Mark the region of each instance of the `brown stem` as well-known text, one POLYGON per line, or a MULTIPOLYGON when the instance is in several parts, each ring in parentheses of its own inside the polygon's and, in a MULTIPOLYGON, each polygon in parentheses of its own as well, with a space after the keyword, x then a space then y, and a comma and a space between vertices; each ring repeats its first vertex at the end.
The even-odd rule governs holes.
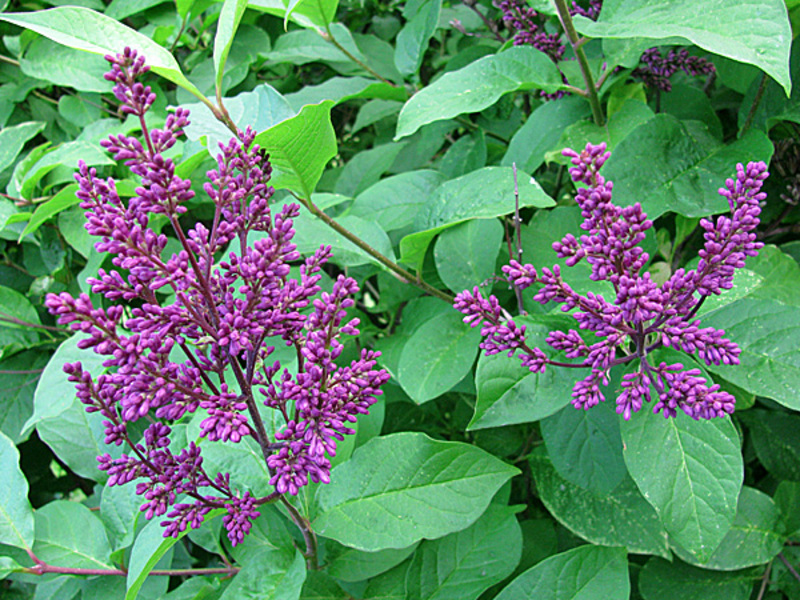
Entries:
POLYGON ((329 24, 325 23, 325 32, 320 32, 323 38, 330 42, 344 54, 350 60, 359 66, 373 76, 381 81, 394 87, 397 87, 396 84, 383 77, 373 69, 360 60, 339 43, 331 31, 329 24))
POLYGON ((0 312, 0 322, 4 322, 17 325, 61 333, 64 334, 69 334, 69 331, 63 328, 39 324, 31 323, 17 318, 2 312, 0 312))
POLYGON ((291 519, 300 530, 306 546, 306 551, 304 555, 307 560, 307 565, 310 570, 318 570, 317 543, 317 539, 315 534, 309 523, 285 497, 281 496, 280 500, 289 513, 291 519))
POLYGON ((435 288, 401 267, 342 226, 316 206, 313 202, 295 195, 298 201, 314 215, 338 233, 373 257, 407 283, 413 284, 431 295, 451 304, 455 301, 454 297, 435 288))
POLYGON ((8 57, 4 55, 0 55, 0 62, 5 62, 14 66, 19 67, 20 67, 20 62, 17 60, 10 57, 8 57))
POLYGON ((770 561, 767 566, 765 571, 761 579, 761 583, 758 594, 755 600, 762 600, 766 592, 769 581, 772 565, 772 561, 770 561))
POLYGON ((782 552, 778 554, 778 556, 785 566, 796 580, 800 582, 800 575, 797 571, 786 558, 782 552))
POLYGON ((494 36, 496 40, 504 44, 507 40, 500 34, 498 25, 495 21, 491 20, 478 9, 476 5, 478 0, 465 0, 464 4, 479 16, 479 17, 491 32, 494 36))
POLYGON ((766 88, 768 79, 766 73, 763 73, 759 85, 749 111, 738 137, 740 138, 748 131, 752 124, 761 101, 764 95, 766 88))

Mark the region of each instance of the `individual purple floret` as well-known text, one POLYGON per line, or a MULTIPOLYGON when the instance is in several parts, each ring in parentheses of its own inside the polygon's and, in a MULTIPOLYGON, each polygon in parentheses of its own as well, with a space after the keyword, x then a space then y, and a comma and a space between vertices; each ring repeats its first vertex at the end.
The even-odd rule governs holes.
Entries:
POLYGON ((651 399, 651 388, 659 396, 653 410, 674 418, 679 408, 694 419, 720 417, 734 412, 735 398, 715 385, 708 386, 698 369, 685 370, 682 364, 653 363, 650 354, 664 345, 696 355, 707 364, 738 364, 740 349, 719 330, 701 327, 695 316, 705 298, 731 288, 735 270, 743 267, 747 256, 755 256, 762 245, 753 233, 759 223, 760 203, 767 196, 760 190, 768 174, 764 162, 737 165, 737 178, 728 180, 719 193, 728 200, 730 214, 700 221, 705 240, 696 269, 679 269, 660 287, 643 268, 650 258, 639 245, 652 225, 638 203, 622 208, 612 203, 613 185, 598 172, 610 155, 604 144, 587 146, 583 152, 564 150, 574 166, 569 171, 574 182, 583 184, 575 197, 584 217, 580 239, 570 233, 552 247, 571 267, 584 259, 591 267, 591 280, 611 282, 616 293, 612 300, 591 292, 580 296, 561 277, 560 267, 536 269, 513 260, 502 269, 511 284, 523 289, 539 283, 534 299, 544 304, 552 300, 572 314, 584 336, 577 330, 551 332, 546 343, 577 362, 558 362, 549 358, 540 348, 530 348, 525 341, 525 327, 518 327, 504 312, 494 295, 484 299, 478 287, 459 293, 454 306, 465 315, 464 322, 473 327, 482 325, 482 347, 487 355, 503 352, 518 355, 529 370, 541 374, 548 365, 589 369, 589 374, 575 384, 572 395, 574 407, 587 409, 605 400, 600 387, 608 385, 610 368, 627 363, 636 369, 623 375, 622 390, 617 399, 617 412, 627 419, 651 399), (590 344, 584 335, 591 332, 600 340, 590 344))
POLYGON ((165 536, 177 536, 188 528, 197 528, 211 509, 225 509, 224 524, 233 545, 241 542, 259 513, 257 507, 312 482, 330 482, 330 458, 359 415, 366 414, 389 375, 375 366, 378 353, 363 349, 360 358, 342 366, 335 364, 343 349, 342 336, 358 336, 358 319, 346 319, 359 288, 353 279, 339 275, 331 293, 320 293, 321 269, 332 253, 325 245, 304 260, 292 242, 299 205, 289 203, 274 211, 269 205, 271 166, 249 127, 223 147, 203 189, 214 204, 213 218, 186 230, 181 218, 194 194, 189 181, 180 177, 172 160, 164 156, 189 122, 187 110, 177 109, 160 129, 150 129, 143 118, 156 96, 136 79, 149 69, 135 51, 127 49, 121 55, 107 57, 113 69, 107 74, 123 112, 138 117, 142 138, 117 134, 101 144, 142 180, 133 198, 123 203, 113 179, 99 179, 96 171, 79 162, 77 195, 86 211, 88 233, 100 238, 95 249, 111 254, 115 269, 88 280, 93 294, 105 296, 107 308, 95 308, 89 295, 49 294, 45 306, 64 324, 83 335, 78 345, 105 357, 105 373, 92 377, 78 362, 63 366, 87 411, 102 414, 106 443, 131 449, 117 459, 106 453, 98 458, 99 468, 107 473, 109 486, 135 481, 145 518, 164 517, 165 536), (231 487, 229 474, 205 472, 200 443, 183 446, 171 436, 173 423, 180 420, 196 422, 204 442, 237 443, 252 437, 263 452, 276 492, 260 499, 231 487), (259 388, 266 405, 281 412, 287 426, 269 439, 254 393, 259 388), (277 344, 292 346, 300 364, 293 373, 270 358, 277 344), (167 256, 168 237, 150 227, 153 214, 170 224, 182 249, 167 256), (142 440, 136 441, 131 423, 148 421, 142 440))
POLYGON ((640 79, 649 87, 668 92, 673 88, 670 79, 679 69, 691 76, 706 75, 716 72, 713 63, 701 57, 690 56, 687 49, 671 50, 665 58, 658 48, 650 48, 642 54, 640 60, 643 64, 635 69, 632 73, 633 77, 640 79))

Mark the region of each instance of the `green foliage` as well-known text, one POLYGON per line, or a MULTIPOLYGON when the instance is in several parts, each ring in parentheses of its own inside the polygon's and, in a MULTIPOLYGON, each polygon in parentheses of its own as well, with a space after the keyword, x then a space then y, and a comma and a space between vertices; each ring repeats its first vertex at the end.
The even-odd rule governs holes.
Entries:
MULTIPOLYGON (((343 0, 83 0, 75 4, 12 1, 0 4, 0 543, 0 598, 33 600, 202 600, 515 600, 526 597, 553 600, 730 600, 799 598, 800 524, 800 331, 800 97, 794 82, 800 74, 799 10, 795 0, 605 0, 598 20, 573 16, 581 47, 568 46, 560 63, 528 44, 515 44, 493 1, 412 0, 396 3, 343 0), (259 498, 251 532, 234 548, 225 536, 226 509, 209 511, 201 527, 164 539, 161 514, 146 520, 134 482, 112 487, 96 456, 132 454, 130 447, 105 444, 104 416, 87 412, 61 367, 79 361, 95 378, 104 373, 103 357, 77 347, 83 336, 59 324, 43 306, 47 293, 87 293, 96 307, 106 306, 86 281, 101 270, 126 270, 99 253, 86 231, 73 177, 78 159, 115 181, 124 203, 137 195, 137 186, 98 144, 101 139, 161 128, 176 105, 192 111, 184 138, 165 152, 195 193, 180 224, 210 226, 218 216, 201 183, 235 130, 251 127, 272 165, 272 214, 290 202, 301 204, 293 241, 304 258, 326 244, 334 254, 320 283, 327 292, 340 273, 355 278, 361 290, 347 314, 360 320, 360 335, 341 349, 346 364, 364 348, 379 350, 378 364, 393 376, 383 394, 336 449, 330 484, 312 483, 295 496, 276 499, 264 451, 253 438, 215 444, 200 436, 204 407, 174 425, 173 452, 198 443, 208 473, 228 473, 232 490, 259 498), (728 418, 697 422, 682 413, 666 421, 647 404, 627 422, 615 411, 625 365, 610 369, 604 404, 579 412, 570 401, 579 369, 550 367, 535 374, 504 353, 485 355, 479 328, 470 328, 452 306, 452 296, 466 289, 492 293, 525 333, 528 346, 546 348, 550 331, 577 329, 574 317, 533 301, 537 284, 517 295, 500 270, 513 258, 540 268, 557 265, 573 290, 616 298, 613 284, 593 281, 586 260, 571 268, 552 249, 566 234, 584 234, 563 150, 602 142, 614 152, 601 173, 614 183, 614 201, 622 207, 640 203, 655 225, 642 245, 651 257, 645 268, 659 284, 680 268, 693 269, 704 240, 699 221, 729 211, 718 191, 740 162, 765 161, 771 166, 758 236, 766 245, 736 273, 731 289, 705 299, 695 312, 701 326, 718 328, 741 349, 739 365, 699 365, 681 351, 660 350, 736 396, 738 409, 728 418), (155 103, 144 122, 120 113, 102 57, 127 46, 146 56, 155 103), (665 54, 681 46, 716 65, 714 78, 675 73, 670 90, 653 88, 634 73, 643 51, 656 46, 665 54)), ((548 34, 562 31, 555 3, 530 0, 548 34)), ((181 247, 167 220, 153 214, 149 223, 167 238, 164 261, 181 247)), ((297 365, 295 351, 276 338, 274 358, 297 365)), ((263 410, 265 431, 272 442, 283 423, 263 410)), ((213 257, 217 264, 237 250, 238 241, 213 257)), ((139 445, 145 425, 128 428, 139 445)), ((563 352, 551 351, 554 361, 575 362, 563 352)), ((269 238, 251 230, 247 244, 269 238)), ((123 322, 139 307, 128 303, 123 322)))

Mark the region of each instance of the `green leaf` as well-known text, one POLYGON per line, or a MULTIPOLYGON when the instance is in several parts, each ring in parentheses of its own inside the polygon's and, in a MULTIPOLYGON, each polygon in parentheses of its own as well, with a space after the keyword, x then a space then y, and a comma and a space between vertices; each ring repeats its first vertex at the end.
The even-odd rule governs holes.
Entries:
POLYGON ((457 71, 447 73, 431 84, 423 88, 408 101, 400 113, 395 140, 410 135, 424 125, 435 121, 447 119, 465 113, 479 112, 492 105, 501 97, 509 92, 541 89, 550 93, 558 90, 562 85, 560 73, 551 60, 544 54, 529 46, 516 46, 504 52, 482 58, 457 71))
POLYGON ((463 600, 469 598, 476 598, 488 588, 504 579, 513 572, 520 559, 522 547, 522 536, 519 523, 509 507, 490 504, 486 512, 472 525, 466 529, 432 541, 424 541, 415 553, 407 575, 407 600, 463 600))
POLYGON ((104 14, 119 21, 126 18, 143 12, 153 7, 163 3, 167 0, 113 0, 105 10, 104 14))
POLYGON ((745 271, 749 271, 761 278, 760 285, 746 294, 756 298, 769 299, 781 302, 788 305, 800 305, 800 264, 792 257, 774 245, 764 245, 756 257, 748 257, 746 262, 745 271))
POLYGON ((39 205, 23 231, 20 235, 21 238, 38 230, 41 226, 45 222, 62 211, 80 202, 75 193, 78 189, 78 184, 72 184, 63 188, 54 196, 44 203, 39 205))
POLYGON ((332 77, 321 84, 314 86, 305 86, 298 91, 287 95, 286 99, 295 111, 300 111, 304 105, 317 104, 325 100, 330 100, 338 104, 354 99, 364 99, 375 98, 387 101, 405 101, 408 95, 403 87, 395 86, 363 77, 332 77))
MULTIPOLYGON (((34 137, 43 130, 46 124, 39 122, 28 122, 10 127, 4 127, 0 132, 0 172, 13 164, 26 142, 34 137)), ((0 230, 5 223, 0 219, 0 230)))
POLYGON ((403 102, 375 99, 377 100, 371 100, 364 104, 359 110, 352 128, 353 134, 388 117, 397 115, 402 108, 403 102))
POLYGON ((298 115, 283 121, 256 136, 255 142, 265 151, 269 153, 273 169, 271 185, 278 189, 289 189, 305 199, 309 199, 328 161, 335 156, 337 149, 336 137, 330 118, 330 112, 333 105, 332 101, 325 101, 320 104, 305 106, 298 115))
POLYGON ((103 488, 100 503, 100 517, 103 522, 111 544, 112 552, 129 547, 134 541, 135 528, 137 517, 141 513, 140 508, 144 501, 141 497, 136 494, 136 485, 120 485, 103 488))
POLYGON ((269 485, 270 474, 265 463, 263 455, 259 446, 252 438, 247 437, 235 444, 209 443, 201 443, 204 469, 211 473, 221 472, 230 474, 232 484, 238 489, 250 491, 254 496, 265 496, 274 491, 274 486, 269 485))
POLYGON ((628 600, 630 592, 630 585, 626 552, 623 548, 612 548, 586 545, 558 554, 545 560, 518 576, 496 596, 496 600, 518 600, 524 598, 546 598, 550 600, 628 600))
POLYGON ((416 73, 420 68, 424 55, 428 48, 430 39, 436 31, 442 4, 441 0, 417 0, 406 3, 403 16, 408 20, 397 35, 395 49, 394 62, 400 73, 407 76, 416 73))
POLYGON ((478 448, 463 443, 435 441, 421 433, 407 432, 372 439, 356 450, 349 461, 334 468, 331 474, 331 484, 320 488, 317 495, 319 514, 312 524, 317 533, 358 549, 373 551, 389 548, 404 548, 423 538, 432 539, 463 529, 475 521, 485 510, 496 491, 519 471, 478 448))
POLYGON ((417 549, 417 543, 403 549, 386 549, 375 552, 367 552, 341 545, 329 539, 326 545, 326 555, 327 563, 326 572, 337 579, 348 582, 354 582, 370 579, 395 567, 411 555, 417 549))
POLYGON ((3 556, 4 557, 0 557, 0 581, 4 580, 9 575, 17 571, 20 571, 24 568, 11 558, 3 556))
POLYGON ((577 410, 572 406, 567 406, 553 415, 542 420, 540 426, 543 439, 554 466, 561 477, 586 490, 600 495, 611 492, 627 477, 627 471, 622 452, 622 442, 620 434, 619 417, 615 412, 613 403, 606 402, 590 410, 577 410))
POLYGON ((224 0, 222 8, 218 19, 213 51, 213 64, 216 75, 215 82, 215 88, 220 96, 222 92, 222 79, 224 74, 226 62, 237 30, 248 3, 247 0, 224 0))
MULTIPOLYGON (((258 132, 262 132, 296 115, 284 97, 271 86, 265 83, 258 86, 249 92, 244 92, 232 98, 223 99, 229 115, 238 128, 244 130, 248 125, 258 132)), ((219 143, 226 145, 233 136, 232 132, 215 117, 205 105, 198 103, 181 106, 191 111, 191 123, 184 130, 188 139, 193 141, 205 138, 208 151, 215 159, 219 151, 219 143)))
POLYGON ((15 354, 0 361, 0 372, 3 372, 3 384, 0 390, 0 430, 15 443, 22 443, 28 436, 22 437, 21 432, 26 421, 31 417, 33 410, 34 391, 39 377, 37 370, 42 369, 47 363, 48 356, 44 353, 29 351, 15 354))
POLYGON ((737 431, 730 419, 694 420, 682 414, 668 419, 645 410, 632 415, 631 420, 622 424, 622 435, 625 461, 629 471, 642 493, 655 509, 671 538, 683 546, 699 560, 709 559, 732 525, 743 478, 743 463, 737 431))
POLYGON ((31 303, 20 293, 12 289, 0 285, 0 320, 0 336, 0 357, 10 355, 19 350, 35 344, 38 340, 39 336, 35 329, 8 321, 7 319, 15 320, 36 325, 40 324, 38 313, 31 303))
POLYGON ((741 348, 740 364, 735 366, 709 365, 707 369, 749 392, 770 398, 794 410, 800 410, 800 396, 797 392, 800 387, 800 355, 797 351, 797 340, 800 333, 800 306, 791 306, 766 298, 754 298, 746 297, 703 316, 702 326, 724 329, 727 338, 732 340, 741 348))
POLYGON ((795 536, 800 529, 800 483, 796 482, 783 481, 779 483, 774 495, 774 500, 781 514, 785 527, 786 533, 791 536, 795 536))
POLYGON ((745 164, 749 161, 769 161, 773 150, 772 144, 763 132, 752 130, 741 138, 726 146, 703 130, 680 121, 670 115, 660 114, 637 128, 618 144, 604 168, 603 175, 614 184, 614 202, 623 207, 639 201, 649 218, 653 219, 669 211, 692 217, 704 216, 729 210, 727 200, 717 192, 726 180, 734 174, 737 161, 745 164), (644 189, 648 190, 648 194, 642 195, 644 189))
POLYGON ((36 539, 32 548, 37 557, 50 564, 68 568, 111 568, 110 556, 111 550, 103 525, 99 518, 81 503, 57 500, 37 509, 35 516, 36 539))
POLYGON ((406 343, 400 357, 396 376, 403 389, 411 399, 420 404, 433 399, 448 391, 469 373, 478 351, 478 345, 480 341, 480 331, 463 323, 461 314, 447 306, 444 311, 427 320, 416 329, 406 343))
POLYGON ((639 573, 638 584, 640 592, 645 600, 695 600, 699 598, 706 600, 746 600, 750 597, 753 586, 753 574, 749 571, 724 573, 697 568, 678 561, 669 562, 660 558, 651 558, 639 573))
POLYGON ((767 563, 773 559, 782 549, 787 537, 781 514, 771 497, 758 490, 745 486, 741 491, 736 516, 733 525, 719 546, 707 561, 701 562, 678 544, 673 544, 674 551, 682 560, 707 569, 730 571, 767 563))
POLYGON ((352 597, 341 588, 332 577, 324 572, 318 571, 308 571, 300 596, 301 600, 348 600, 352 597))
POLYGON ((597 22, 578 16, 574 19, 576 30, 590 38, 610 38, 619 39, 641 37, 657 40, 677 36, 684 38, 707 51, 741 62, 756 65, 779 82, 789 96, 791 89, 788 60, 792 36, 783 0, 721 0, 702 4, 702 17, 698 18, 698 4, 689 0, 674 0, 665 5, 645 0, 618 0, 605 3, 597 22))
POLYGON ((252 556, 234 578, 221 596, 219 600, 298 600, 306 577, 306 561, 299 549, 296 549, 291 563, 276 563, 272 554, 265 554, 252 556))
POLYGON ((383 174, 390 169, 398 154, 405 144, 399 143, 388 143, 357 153, 343 168, 334 188, 334 192, 346 196, 353 197, 365 191, 378 182, 383 174))
POLYGON ((24 74, 30 77, 47 81, 55 85, 65 86, 82 91, 106 93, 110 91, 112 83, 104 79, 104 73, 109 70, 109 65, 102 57, 68 47, 57 43, 45 37, 38 37, 27 48, 24 56, 20 61, 20 68, 24 74))
POLYGON ((410 560, 401 564, 389 571, 370 580, 363 595, 364 600, 406 600, 406 577, 410 563, 410 560))
MULTIPOLYGON (((441 184, 434 192, 415 217, 414 225, 415 233, 404 237, 400 242, 401 262, 420 267, 428 246, 436 234, 451 226, 475 218, 484 219, 497 217, 514 212, 515 207, 513 170, 508 167, 487 167, 441 184)), ((523 172, 518 172, 519 199, 520 207, 533 206, 539 208, 552 206, 553 202, 534 179, 523 172)))
POLYGON ((323 28, 334 21, 338 6, 338 0, 250 0, 248 8, 283 17, 294 22, 303 27, 312 28, 323 28))
MULTIPOLYGON (((274 47, 270 53, 269 60, 276 63, 291 63, 295 65, 302 65, 311 62, 320 62, 325 63, 341 73, 349 75, 366 75, 365 71, 350 59, 339 49, 316 32, 309 30, 301 30, 287 33, 280 36, 276 41, 274 47)), ((369 62, 357 46, 350 31, 343 25, 339 23, 335 23, 330 26, 330 30, 341 46, 363 63, 369 62)), ((248 7, 258 10, 262 10, 265 3, 278 3, 284 0, 251 0, 248 7)))
POLYGON ((19 453, 13 441, 0 431, 0 476, 4 484, 0 487, 0 543, 24 549, 30 549, 34 543, 34 514, 28 498, 29 485, 19 466, 19 453))
MULTIPOLYGON (((163 537, 164 528, 160 524, 161 519, 155 518, 145 525, 137 536, 131 551, 126 581, 128 589, 124 600, 135 600, 139 593, 149 574, 167 554, 178 541, 190 532, 189 528, 179 532, 178 537, 163 537)), ((225 513, 226 509, 219 508, 212 510, 205 515, 205 522, 225 513)), ((165 560, 168 567, 169 560, 165 560)))
POLYGON ((625 546, 630 553, 657 555, 666 558, 670 557, 667 534, 654 509, 641 494, 628 475, 614 490, 607 492, 588 491, 561 477, 554 467, 550 456, 541 451, 536 451, 530 459, 530 464, 540 498, 551 514, 570 531, 593 544, 612 546, 625 546))
POLYGON ((183 75, 177 62, 168 51, 146 36, 104 15, 87 8, 72 6, 65 6, 40 11, 24 13, 0 13, 0 19, 34 31, 60 44, 73 48, 103 55, 119 53, 127 46, 138 50, 147 60, 153 71, 198 97, 203 97, 198 89, 183 75))
POLYGON ((111 165, 116 164, 102 149, 93 144, 81 140, 64 143, 43 155, 29 170, 22 181, 18 194, 27 199, 32 199, 37 186, 47 174, 60 165, 65 165, 71 169, 76 168, 79 160, 83 160, 88 166, 111 165))
POLYGON ((576 96, 567 96, 556 102, 545 102, 532 112, 523 126, 516 131, 511 139, 507 150, 500 164, 506 166, 516 163, 518 169, 532 173, 543 164, 546 152, 555 146, 559 141, 564 130, 569 126, 590 116, 591 112, 589 104, 583 99, 576 96))
POLYGON ((417 214, 428 201, 431 194, 443 181, 443 177, 438 171, 420 170, 400 174, 377 182, 356 197, 347 213, 352 216, 372 219, 387 232, 409 229, 413 224, 417 214))
MULTIPOLYGON (((536 421, 554 414, 570 402, 571 392, 576 380, 575 374, 569 369, 550 368, 541 374, 531 372, 521 364, 518 358, 510 358, 504 353, 488 356, 482 355, 478 362, 475 380, 477 395, 475 411, 467 429, 474 430, 536 421)), ((572 326, 571 319, 561 316, 516 317, 516 324, 526 326, 526 343, 531 347, 544 347, 546 338, 552 330, 572 326)))
POLYGON ((503 227, 497 219, 472 219, 442 232, 434 245, 434 257, 438 273, 444 283, 454 292, 472 288, 490 279, 495 273, 496 261, 503 243, 503 227))
POLYGON ((440 170, 447 180, 461 176, 485 166, 487 158, 487 148, 485 136, 482 130, 478 130, 469 135, 465 135, 458 139, 447 151, 442 159, 440 170))
POLYGON ((751 410, 741 413, 740 417, 748 427, 756 454, 759 460, 773 476, 781 479, 800 481, 800 441, 797 437, 797 433, 800 429, 800 416, 792 413, 761 410, 751 410))

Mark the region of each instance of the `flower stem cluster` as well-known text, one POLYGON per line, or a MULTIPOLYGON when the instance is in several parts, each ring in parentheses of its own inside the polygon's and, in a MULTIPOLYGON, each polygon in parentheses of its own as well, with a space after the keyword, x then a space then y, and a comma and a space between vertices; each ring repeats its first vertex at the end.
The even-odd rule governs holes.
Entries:
POLYGON ((64 367, 88 413, 98 412, 104 417, 105 443, 131 449, 115 459, 108 452, 98 458, 99 468, 107 472, 110 486, 137 480, 136 491, 144 500, 141 509, 147 518, 165 516, 165 537, 199 526, 212 508, 225 509, 223 522, 234 545, 242 541, 259 513, 257 507, 286 493, 294 494, 310 481, 330 482, 330 458, 358 415, 367 413, 389 374, 375 368, 378 353, 366 350, 347 367, 335 364, 343 349, 341 337, 358 335, 358 319, 346 319, 359 288, 353 279, 339 275, 331 293, 320 293, 321 269, 332 253, 325 245, 303 260, 292 241, 299 206, 290 203, 275 211, 269 207, 271 167, 249 128, 224 146, 204 188, 215 209, 210 225, 198 223, 186 230, 180 218, 194 194, 189 181, 180 177, 172 160, 164 156, 188 123, 189 112, 178 108, 160 129, 149 129, 144 118, 155 97, 150 88, 136 80, 148 70, 143 58, 129 48, 119 55, 106 57, 113 66, 108 75, 124 112, 139 117, 142 139, 125 135, 112 136, 102 145, 142 180, 129 202, 121 200, 113 179, 102 179, 81 161, 76 179, 89 233, 100 238, 96 250, 109 253, 116 268, 89 280, 92 293, 107 298, 107 308, 95 307, 89 295, 49 294, 45 304, 59 322, 84 335, 78 346, 104 356, 105 372, 94 377, 77 362, 64 367), (209 473, 203 468, 202 442, 239 443, 250 436, 260 447, 277 491, 261 499, 231 487, 228 473, 209 473), (269 438, 254 391, 266 398, 263 404, 281 413, 287 425, 269 438), (197 421, 201 440, 185 446, 171 436, 176 421, 197 421), (278 343, 295 348, 298 362, 295 373, 269 358, 278 343), (168 237, 150 227, 154 214, 169 223, 181 247, 177 253, 166 255, 168 237), (135 432, 142 430, 137 421, 148 423, 140 440, 135 432))
POLYGON ((617 412, 627 419, 651 399, 651 388, 658 396, 653 411, 674 418, 679 408, 694 419, 718 417, 734 412, 735 398, 717 385, 709 386, 699 370, 652 360, 651 352, 665 345, 696 355, 708 365, 739 364, 740 349, 719 330, 701 326, 695 315, 706 298, 731 288, 735 270, 744 266, 746 257, 756 255, 762 243, 755 241, 761 202, 767 196, 760 190, 768 174, 764 162, 738 165, 736 179, 729 179, 719 193, 729 201, 730 214, 700 221, 705 240, 696 269, 679 269, 660 286, 643 269, 650 257, 640 246, 652 224, 639 204, 622 208, 612 203, 613 184, 598 173, 610 154, 604 144, 587 146, 583 152, 563 151, 573 164, 569 172, 574 182, 583 184, 575 197, 584 217, 582 236, 567 235, 552 248, 571 267, 584 260, 591 266, 591 280, 609 282, 615 291, 613 300, 591 292, 581 296, 564 281, 559 265, 538 271, 531 265, 512 261, 502 269, 511 284, 523 289, 539 284, 534 299, 541 303, 556 302, 577 321, 579 330, 551 331, 546 342, 575 362, 556 362, 540 349, 527 346, 524 328, 503 317, 503 312, 495 296, 484 298, 478 287, 459 293, 454 306, 465 315, 464 321, 473 327, 482 325, 483 348, 488 355, 506 351, 511 356, 517 354, 530 372, 541 373, 549 366, 589 369, 589 374, 573 386, 572 403, 577 408, 587 409, 605 400, 601 387, 608 385, 610 368, 625 364, 634 369, 623 376, 621 392, 617 398, 617 412), (592 344, 588 332, 600 339, 592 344))

